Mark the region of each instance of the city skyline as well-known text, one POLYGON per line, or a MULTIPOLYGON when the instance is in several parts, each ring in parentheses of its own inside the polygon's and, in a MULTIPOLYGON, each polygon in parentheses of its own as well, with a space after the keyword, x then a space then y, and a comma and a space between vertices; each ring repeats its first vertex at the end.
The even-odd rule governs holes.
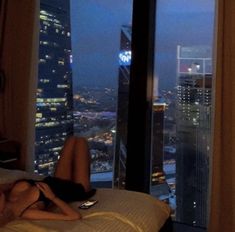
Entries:
MULTIPOLYGON (((71 20, 72 42, 74 88, 80 85, 89 86, 96 85, 117 88, 118 84, 118 74, 119 34, 123 25, 131 25, 132 1, 81 1, 71 0, 71 20)), ((176 77, 176 54, 178 45, 184 46, 211 45, 213 41, 214 6, 214 1, 210 0, 206 1, 198 1, 194 0, 189 2, 185 0, 178 1, 172 0, 167 2, 159 0, 157 7, 155 53, 155 77, 159 77, 159 88, 168 90, 175 87, 176 77), (187 28, 187 34, 184 33, 187 28)))
POLYGON ((131 24, 131 1, 122 0, 118 1, 103 0, 101 1, 88 1, 84 0, 80 1, 75 0, 71 0, 71 27, 72 39, 73 61, 73 71, 74 85, 75 89, 79 85, 99 85, 107 87, 117 87, 118 83, 118 70, 119 62, 118 58, 119 50, 119 39, 121 27, 124 24, 131 24))
MULTIPOLYGON (((86 137, 89 143, 92 161, 91 172, 116 172, 118 187, 125 187, 125 166, 128 108, 130 63, 120 62, 120 54, 130 54, 131 36, 131 25, 130 21, 131 11, 130 5, 119 5, 119 12, 114 6, 112 1, 74 1, 80 9, 71 6, 73 17, 67 17, 71 11, 65 11, 58 1, 56 6, 49 4, 50 0, 45 0, 41 2, 40 21, 40 41, 39 74, 37 98, 36 143, 36 158, 35 163, 39 170, 52 173, 54 164, 59 156, 59 152, 66 137, 72 134, 86 137), (70 19, 77 22, 76 26, 70 31, 69 23, 70 19), (124 13, 130 12, 129 16, 121 17, 124 13), (118 162, 122 163, 123 168, 117 167, 118 162), (115 151, 119 152, 118 157, 114 157, 115 151), (71 63, 71 51, 73 55, 73 63, 71 63), (72 92, 72 85, 76 91, 72 92), (72 35, 72 48, 70 43, 72 35)), ((213 12, 205 9, 202 1, 197 1, 202 5, 195 7, 184 0, 180 1, 186 7, 191 7, 187 13, 180 8, 172 8, 176 2, 175 0, 163 1, 159 0, 156 31, 155 70, 155 90, 161 94, 154 94, 153 117, 151 122, 152 132, 150 144, 152 148, 151 154, 152 158, 152 194, 169 202, 175 211, 177 220, 195 225, 204 226, 206 221, 206 211, 205 194, 191 193, 193 183, 200 190, 208 186, 197 182, 202 180, 207 184, 207 176, 201 174, 201 166, 207 164, 207 152, 210 147, 210 123, 211 91, 207 84, 212 82, 211 68, 208 76, 207 67, 211 67, 211 62, 207 62, 211 57, 211 51, 213 40, 213 12), (203 134, 207 128, 207 134, 201 137, 206 141, 198 143, 198 130, 203 134), (197 175, 197 179, 187 179, 194 170, 197 175), (199 216, 192 215, 195 211, 200 211, 199 216), (175 91, 165 91, 176 87, 175 91), (184 210, 190 210, 191 215, 184 210), (187 197, 189 193, 191 198, 187 197)), ((208 7, 212 1, 206 1, 208 7)), ((202 166, 205 171, 207 166, 202 166)))

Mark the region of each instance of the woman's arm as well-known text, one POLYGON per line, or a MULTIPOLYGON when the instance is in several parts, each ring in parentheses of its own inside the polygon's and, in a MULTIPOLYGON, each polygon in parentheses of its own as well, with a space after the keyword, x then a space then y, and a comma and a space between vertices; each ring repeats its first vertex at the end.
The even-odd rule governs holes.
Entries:
POLYGON ((81 218, 81 214, 68 205, 67 203, 56 197, 47 184, 40 182, 37 185, 38 189, 40 189, 49 200, 50 200, 60 209, 61 213, 44 211, 42 210, 32 209, 28 209, 23 213, 22 218, 30 219, 34 219, 61 220, 77 220, 81 218))
POLYGON ((42 210, 34 209, 28 209, 23 213, 24 214, 20 217, 26 219, 45 220, 77 220, 81 219, 81 217, 80 213, 72 209, 69 205, 58 198, 55 198, 53 202, 60 208, 62 212, 60 214, 59 212, 57 213, 42 210))

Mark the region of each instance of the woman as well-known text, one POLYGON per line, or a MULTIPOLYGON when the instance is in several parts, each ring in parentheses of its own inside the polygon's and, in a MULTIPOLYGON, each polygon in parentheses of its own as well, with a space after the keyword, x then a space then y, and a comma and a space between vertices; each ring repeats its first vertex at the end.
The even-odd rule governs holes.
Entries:
POLYGON ((25 179, 16 181, 14 184, 10 185, 4 191, 9 193, 7 195, 0 191, 0 211, 1 217, 8 221, 9 221, 15 218, 32 219, 63 220, 77 220, 81 218, 81 214, 76 210, 75 210, 67 203, 69 202, 87 199, 95 194, 95 189, 91 189, 90 180, 90 161, 89 150, 87 142, 84 138, 71 137, 67 139, 61 152, 60 158, 57 164, 54 177, 46 177, 41 181, 29 180, 25 179), (53 212, 49 210, 51 205, 55 205, 59 208, 59 212, 53 212))

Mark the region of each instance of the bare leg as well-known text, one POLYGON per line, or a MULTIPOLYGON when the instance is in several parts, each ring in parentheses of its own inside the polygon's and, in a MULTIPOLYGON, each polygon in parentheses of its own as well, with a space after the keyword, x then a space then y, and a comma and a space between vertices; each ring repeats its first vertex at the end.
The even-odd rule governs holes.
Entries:
POLYGON ((72 166, 74 150, 75 141, 75 137, 69 137, 65 142, 63 147, 60 153, 60 157, 57 163, 55 171, 55 176, 63 179, 72 180, 72 166))
POLYGON ((66 140, 66 141, 64 146, 61 152, 61 155, 56 168, 55 172, 55 176, 60 178, 65 179, 71 180, 77 183, 81 183, 84 187, 86 191, 89 191, 91 187, 90 186, 90 159, 89 148, 87 142, 85 138, 71 137, 66 140))
POLYGON ((90 180, 90 154, 88 144, 86 139, 84 138, 78 138, 76 139, 75 148, 75 153, 73 161, 73 168, 72 179, 74 182, 83 184, 84 187, 86 191, 89 191, 91 189, 90 180))

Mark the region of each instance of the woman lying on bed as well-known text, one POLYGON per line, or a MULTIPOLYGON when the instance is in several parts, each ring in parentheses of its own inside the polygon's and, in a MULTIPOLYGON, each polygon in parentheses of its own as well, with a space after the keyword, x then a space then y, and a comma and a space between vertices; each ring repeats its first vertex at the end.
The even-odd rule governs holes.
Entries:
POLYGON ((87 199, 95 194, 95 189, 91 189, 90 180, 90 159, 88 146, 87 142, 84 138, 70 137, 65 143, 60 155, 60 159, 58 161, 54 177, 47 177, 42 180, 38 181, 30 179, 25 179, 19 180, 12 184, 5 186, 5 189, 0 190, 0 217, 0 221, 9 221, 15 218, 32 219, 63 220, 76 220, 81 218, 80 213, 69 206, 68 202, 83 200, 87 199), (53 204, 59 208, 59 212, 53 212, 49 210, 53 204))

